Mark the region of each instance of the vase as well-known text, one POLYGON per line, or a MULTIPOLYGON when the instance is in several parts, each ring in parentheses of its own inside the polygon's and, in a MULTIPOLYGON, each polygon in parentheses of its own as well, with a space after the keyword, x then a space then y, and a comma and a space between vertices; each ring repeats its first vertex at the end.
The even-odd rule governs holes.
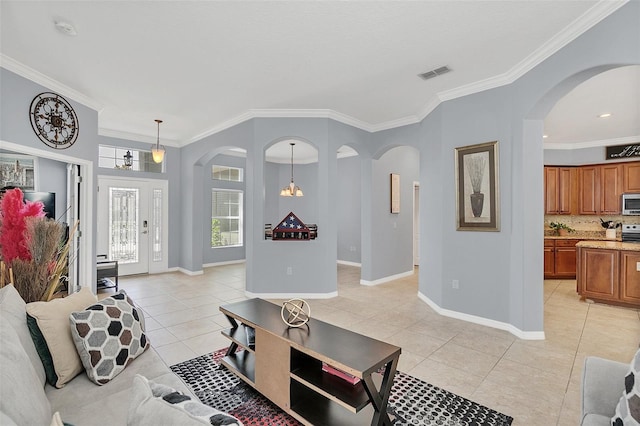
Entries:
POLYGON ((568 230, 563 228, 561 228, 557 230, 557 234, 560 236, 567 236, 568 234, 568 230))
POLYGON ((482 213, 483 210, 484 194, 479 192, 473 192, 470 196, 471 206, 474 217, 480 217, 482 213))

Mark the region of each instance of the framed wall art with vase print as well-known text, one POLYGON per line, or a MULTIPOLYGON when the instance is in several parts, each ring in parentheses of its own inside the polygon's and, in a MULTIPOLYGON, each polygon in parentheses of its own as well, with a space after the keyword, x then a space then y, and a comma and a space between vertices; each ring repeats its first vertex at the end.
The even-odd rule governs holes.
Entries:
POLYGON ((499 167, 498 154, 498 142, 494 141, 462 147, 455 148, 456 209, 456 229, 462 231, 499 231, 499 184, 498 171, 499 167))

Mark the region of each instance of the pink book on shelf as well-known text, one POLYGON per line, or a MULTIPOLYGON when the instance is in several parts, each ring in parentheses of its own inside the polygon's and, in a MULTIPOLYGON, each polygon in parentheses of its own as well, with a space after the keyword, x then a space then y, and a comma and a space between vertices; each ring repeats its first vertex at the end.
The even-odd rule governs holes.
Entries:
POLYGON ((329 365, 323 362, 322 369, 323 371, 336 376, 348 382, 353 385, 357 384, 361 379, 350 374, 329 365))

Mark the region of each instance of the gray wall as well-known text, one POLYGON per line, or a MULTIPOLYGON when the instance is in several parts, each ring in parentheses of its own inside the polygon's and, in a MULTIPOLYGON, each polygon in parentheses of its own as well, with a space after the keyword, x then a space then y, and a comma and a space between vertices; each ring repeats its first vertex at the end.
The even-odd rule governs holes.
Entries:
MULTIPOLYGON (((50 155, 60 155, 60 151, 52 149, 39 140, 32 129, 28 114, 31 102, 36 95, 50 90, 3 68, 0 68, 0 140, 20 145, 40 153, 39 157, 46 158, 50 155)), ((97 143, 98 116, 97 111, 91 109, 70 99, 67 99, 76 112, 79 124, 79 133, 78 138, 74 145, 64 150, 64 155, 97 164, 97 143)), ((84 267, 91 271, 91 283, 80 282, 82 286, 95 286, 95 244, 91 249, 91 255, 89 259, 80 259, 84 267)), ((96 229, 95 224, 92 231, 92 238, 95 243, 96 229)), ((97 199, 93 199, 92 212, 96 209, 97 199)), ((96 182, 96 169, 94 166, 93 175, 93 182, 96 182)))
POLYGON ((360 164, 362 160, 359 156, 354 156, 341 159, 338 159, 337 165, 339 185, 336 189, 337 195, 337 201, 336 205, 338 220, 336 225, 337 229, 337 259, 343 261, 357 263, 361 263, 361 185, 361 169, 360 164))
POLYGON ((610 162, 621 162, 638 161, 638 158, 628 158, 612 160, 606 160, 606 147, 593 147, 587 148, 566 150, 550 149, 544 149, 544 165, 575 165, 600 164, 610 162))
POLYGON ((56 219, 66 223, 67 197, 67 163, 44 158, 38 158, 37 164, 38 172, 36 187, 37 191, 52 192, 56 194, 56 219))

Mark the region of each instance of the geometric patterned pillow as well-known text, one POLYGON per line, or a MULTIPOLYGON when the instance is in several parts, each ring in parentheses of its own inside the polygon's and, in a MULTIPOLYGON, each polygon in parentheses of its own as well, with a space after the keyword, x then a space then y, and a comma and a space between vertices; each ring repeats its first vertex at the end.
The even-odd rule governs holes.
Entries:
POLYGON ((640 425, 640 350, 637 351, 631 363, 629 371, 625 378, 625 388, 616 408, 615 414, 611 424, 615 426, 631 425, 635 426, 640 425))
POLYGON ((106 384, 123 370, 131 361, 144 352, 149 345, 141 321, 142 315, 123 289, 117 293, 104 299, 80 312, 73 312, 70 316, 71 332, 76 348, 89 379, 99 385, 106 384))
POLYGON ((138 374, 134 378, 127 422, 128 425, 139 425, 143 424, 192 426, 209 425, 218 426, 227 425, 242 426, 241 422, 234 417, 202 403, 168 386, 151 381, 138 374))

